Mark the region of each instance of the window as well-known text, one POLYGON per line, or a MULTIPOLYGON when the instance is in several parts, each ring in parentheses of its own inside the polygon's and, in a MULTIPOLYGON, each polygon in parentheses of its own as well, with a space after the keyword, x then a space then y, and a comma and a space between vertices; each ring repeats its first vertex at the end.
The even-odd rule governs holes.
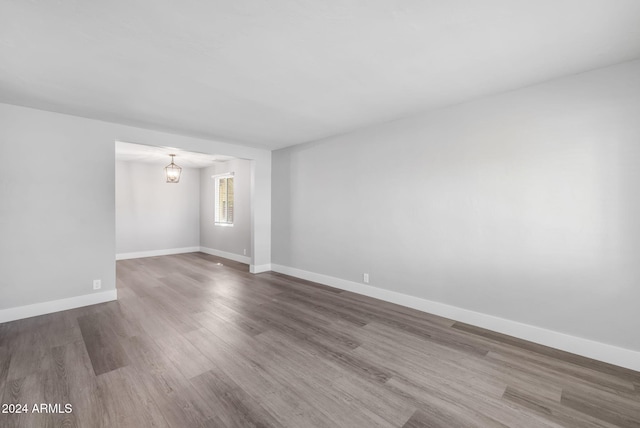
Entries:
POLYGON ((234 213, 234 179, 233 174, 228 174, 226 175, 215 176, 215 196, 214 219, 216 225, 233 225, 234 213))

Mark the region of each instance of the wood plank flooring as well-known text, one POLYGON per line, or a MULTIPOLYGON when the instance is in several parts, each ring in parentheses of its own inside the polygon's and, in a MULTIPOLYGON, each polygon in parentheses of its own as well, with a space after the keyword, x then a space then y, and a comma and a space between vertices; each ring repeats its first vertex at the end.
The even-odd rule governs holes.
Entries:
POLYGON ((249 274, 247 265, 199 253, 121 261, 117 262, 118 301, 8 323, 0 324, 0 403, 29 404, 49 403, 72 404, 73 413, 0 414, 0 427, 410 427, 640 427, 640 373, 635 372, 395 305, 275 273, 249 274))

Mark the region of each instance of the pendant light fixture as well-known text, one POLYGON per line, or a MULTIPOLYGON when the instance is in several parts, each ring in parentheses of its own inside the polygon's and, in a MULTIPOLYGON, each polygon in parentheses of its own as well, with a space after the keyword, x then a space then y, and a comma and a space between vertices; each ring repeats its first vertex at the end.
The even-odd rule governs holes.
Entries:
POLYGON ((175 164, 174 161, 175 154, 170 154, 171 158, 171 163, 165 167, 166 179, 166 183, 178 183, 180 178, 182 168, 175 164))

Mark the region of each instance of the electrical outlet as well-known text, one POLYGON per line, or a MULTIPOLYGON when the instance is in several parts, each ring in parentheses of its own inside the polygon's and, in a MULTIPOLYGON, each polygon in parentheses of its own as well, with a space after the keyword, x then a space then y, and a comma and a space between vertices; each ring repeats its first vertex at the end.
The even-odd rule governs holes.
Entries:
POLYGON ((94 280, 93 281, 93 289, 96 290, 101 289, 101 281, 100 279, 96 279, 94 280))
POLYGON ((367 273, 363 273, 363 282, 367 284, 369 283, 369 274, 367 273))
POLYGON ((247 253, 247 250, 245 249, 244 248, 243 253, 246 257, 247 253))

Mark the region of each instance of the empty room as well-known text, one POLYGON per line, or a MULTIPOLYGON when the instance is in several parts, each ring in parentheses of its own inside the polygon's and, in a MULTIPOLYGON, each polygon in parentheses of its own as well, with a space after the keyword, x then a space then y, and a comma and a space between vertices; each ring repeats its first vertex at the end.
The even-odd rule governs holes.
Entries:
POLYGON ((640 427, 640 2, 636 0, 577 0, 163 1, 0 0, 0 356, 0 427, 356 427, 640 427))

